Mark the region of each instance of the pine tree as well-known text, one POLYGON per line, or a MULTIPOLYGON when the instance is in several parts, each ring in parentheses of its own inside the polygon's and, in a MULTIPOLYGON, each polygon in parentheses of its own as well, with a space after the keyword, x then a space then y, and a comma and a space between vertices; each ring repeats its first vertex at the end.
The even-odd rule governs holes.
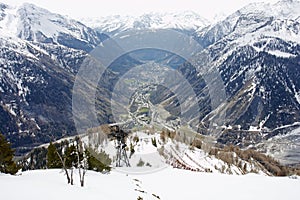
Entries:
POLYGON ((68 146, 65 151, 64 157, 66 158, 66 167, 69 168, 76 167, 77 161, 77 153, 76 148, 74 144, 73 144, 69 146, 68 146))
POLYGON ((51 144, 53 143, 51 141, 50 143, 47 150, 48 150, 47 153, 47 168, 62 168, 62 164, 59 157, 57 153, 57 149, 56 149, 55 145, 51 144))
POLYGON ((15 151, 11 149, 11 144, 5 139, 4 134, 3 136, 0 132, 0 172, 12 174, 12 175, 16 174, 19 169, 19 168, 13 160, 14 152, 15 151))

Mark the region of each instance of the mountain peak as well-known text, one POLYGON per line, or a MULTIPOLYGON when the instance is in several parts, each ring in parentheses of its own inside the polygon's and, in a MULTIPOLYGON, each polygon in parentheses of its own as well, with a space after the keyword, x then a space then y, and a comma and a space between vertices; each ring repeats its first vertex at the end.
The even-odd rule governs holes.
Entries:
POLYGON ((298 0, 282 0, 279 2, 285 2, 289 3, 298 2, 298 0))
POLYGON ((8 7, 8 5, 0 2, 0 10, 2 10, 8 7))
POLYGON ((97 45, 100 41, 98 33, 90 28, 77 21, 61 15, 51 12, 46 9, 42 8, 30 3, 24 3, 17 6, 8 6, 4 4, 1 4, 0 9, 0 27, 2 36, 11 37, 17 37, 28 41, 32 41, 44 43, 61 44, 72 48, 85 50, 89 50, 93 47, 89 44, 97 45))
POLYGON ((154 12, 146 13, 142 15, 138 16, 121 16, 119 15, 102 17, 97 19, 98 18, 92 18, 94 19, 89 18, 81 19, 84 23, 90 26, 98 29, 102 32, 109 34, 113 34, 116 32, 124 31, 132 29, 159 29, 166 28, 173 29, 192 30, 196 30, 200 28, 203 28, 210 24, 208 20, 202 17, 198 14, 192 11, 188 11, 176 12, 168 12, 164 13, 160 12, 154 12))
POLYGON ((283 1, 279 1, 276 3, 267 3, 261 2, 251 3, 236 12, 244 14, 253 13, 260 13, 260 14, 265 16, 266 17, 273 17, 283 19, 296 19, 300 14, 300 2, 296 0, 281 0, 283 1))

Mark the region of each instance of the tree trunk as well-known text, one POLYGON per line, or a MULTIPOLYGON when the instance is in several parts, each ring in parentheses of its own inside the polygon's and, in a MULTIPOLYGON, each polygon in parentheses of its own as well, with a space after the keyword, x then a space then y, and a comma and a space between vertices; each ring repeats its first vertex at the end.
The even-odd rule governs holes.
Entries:
POLYGON ((71 178, 68 172, 68 168, 67 170, 65 163, 65 159, 62 158, 60 154, 56 151, 57 155, 58 155, 63 166, 63 168, 66 174, 68 183, 69 184, 73 185, 73 173, 71 174, 71 178))
POLYGON ((71 185, 75 184, 73 182, 73 168, 71 168, 71 185))

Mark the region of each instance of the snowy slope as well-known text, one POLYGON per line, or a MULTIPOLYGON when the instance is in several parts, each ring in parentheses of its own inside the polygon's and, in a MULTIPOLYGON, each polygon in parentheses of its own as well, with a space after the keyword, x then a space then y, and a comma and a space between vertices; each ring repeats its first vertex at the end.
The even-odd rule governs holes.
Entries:
POLYGON ((1 197, 4 199, 14 199, 33 200, 42 199, 46 200, 59 199, 71 199, 75 200, 90 199, 115 200, 124 199, 137 199, 141 197, 145 200, 155 200, 160 199, 164 200, 179 199, 222 199, 227 200, 242 199, 246 200, 261 199, 268 199, 279 200, 283 199, 298 200, 300 197, 299 189, 300 185, 300 179, 282 178, 278 178, 251 174, 243 176, 212 174, 201 173, 168 168, 152 174, 132 175, 128 175, 113 171, 109 174, 104 174, 88 171, 86 177, 86 187, 82 188, 79 186, 77 174, 75 174, 74 186, 67 185, 63 172, 59 170, 44 170, 28 171, 19 176, 13 176, 0 174, 0 179, 1 197))
MULTIPOLYGON (((126 144, 128 148, 126 152, 129 158, 130 167, 126 167, 122 161, 123 167, 115 169, 118 171, 135 174, 146 173, 152 173, 167 168, 171 166, 175 168, 183 169, 191 171, 220 173, 240 175, 254 172, 260 174, 271 175, 260 163, 255 160, 249 161, 244 160, 233 152, 226 152, 227 158, 231 156, 234 161, 230 164, 226 162, 229 161, 216 156, 209 153, 214 146, 207 141, 202 140, 202 148, 197 148, 190 145, 196 139, 190 136, 176 135, 174 139, 169 138, 166 136, 163 140, 161 134, 157 133, 151 134, 142 131, 138 131, 130 134, 126 141, 126 144), (134 153, 131 153, 130 147, 134 148, 134 153), (156 145, 152 144, 155 139, 156 145), (139 165, 142 160, 143 164, 139 165), (138 141, 134 139, 138 137, 138 141)), ((98 132, 90 132, 87 136, 82 135, 82 139, 86 145, 99 151, 104 151, 108 154, 112 161, 112 167, 115 167, 116 159, 116 140, 109 139, 104 135, 98 132)), ((73 142, 73 139, 68 141, 73 142)), ((223 153, 219 153, 220 156, 223 153)))

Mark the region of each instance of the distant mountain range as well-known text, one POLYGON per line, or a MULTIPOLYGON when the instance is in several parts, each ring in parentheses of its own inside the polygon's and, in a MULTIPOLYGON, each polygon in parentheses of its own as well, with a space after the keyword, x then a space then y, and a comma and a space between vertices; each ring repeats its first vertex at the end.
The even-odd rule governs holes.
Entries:
MULTIPOLYGON (((286 163, 299 163, 299 154, 300 100, 300 1, 285 0, 274 4, 260 3, 250 4, 216 23, 211 23, 194 12, 170 13, 165 14, 157 13, 146 14, 139 17, 123 16, 114 16, 96 19, 84 19, 82 23, 48 11, 31 4, 24 4, 18 7, 0 4, 0 109, 0 131, 4 133, 17 149, 18 154, 26 152, 36 145, 70 135, 76 134, 72 113, 72 89, 76 74, 83 61, 94 48, 105 39, 129 30, 164 29, 173 29, 193 37, 204 49, 199 55, 204 54, 211 58, 202 65, 210 66, 209 71, 220 71, 228 99, 216 108, 211 108, 205 82, 199 74, 194 73, 193 66, 179 59, 175 55, 165 54, 159 57, 152 51, 141 51, 135 59, 124 58, 126 62, 122 59, 107 71, 106 78, 100 85, 98 97, 99 120, 103 123, 113 122, 109 108, 109 101, 113 86, 118 77, 131 67, 147 61, 146 57, 151 57, 157 62, 178 69, 195 89, 200 101, 196 102, 202 110, 201 119, 191 122, 191 127, 205 135, 216 129, 221 130, 223 134, 217 139, 221 143, 238 145, 245 148, 253 147, 273 154, 277 152, 276 156, 286 163), (226 113, 225 121, 212 127, 209 122, 221 113, 226 113)), ((175 115, 178 107, 174 94, 164 88, 158 88, 156 92, 152 92, 150 99, 154 105, 163 103, 164 108, 175 115)), ((194 119, 192 112, 189 119, 194 119)))
POLYGON ((170 29, 183 30, 192 32, 205 27, 211 23, 208 20, 202 17, 198 14, 194 12, 190 11, 183 11, 185 12, 163 13, 149 13, 139 16, 122 16, 118 15, 99 18, 83 18, 82 22, 95 29, 99 31, 110 35, 115 34, 125 31, 132 30, 155 29, 170 29))

